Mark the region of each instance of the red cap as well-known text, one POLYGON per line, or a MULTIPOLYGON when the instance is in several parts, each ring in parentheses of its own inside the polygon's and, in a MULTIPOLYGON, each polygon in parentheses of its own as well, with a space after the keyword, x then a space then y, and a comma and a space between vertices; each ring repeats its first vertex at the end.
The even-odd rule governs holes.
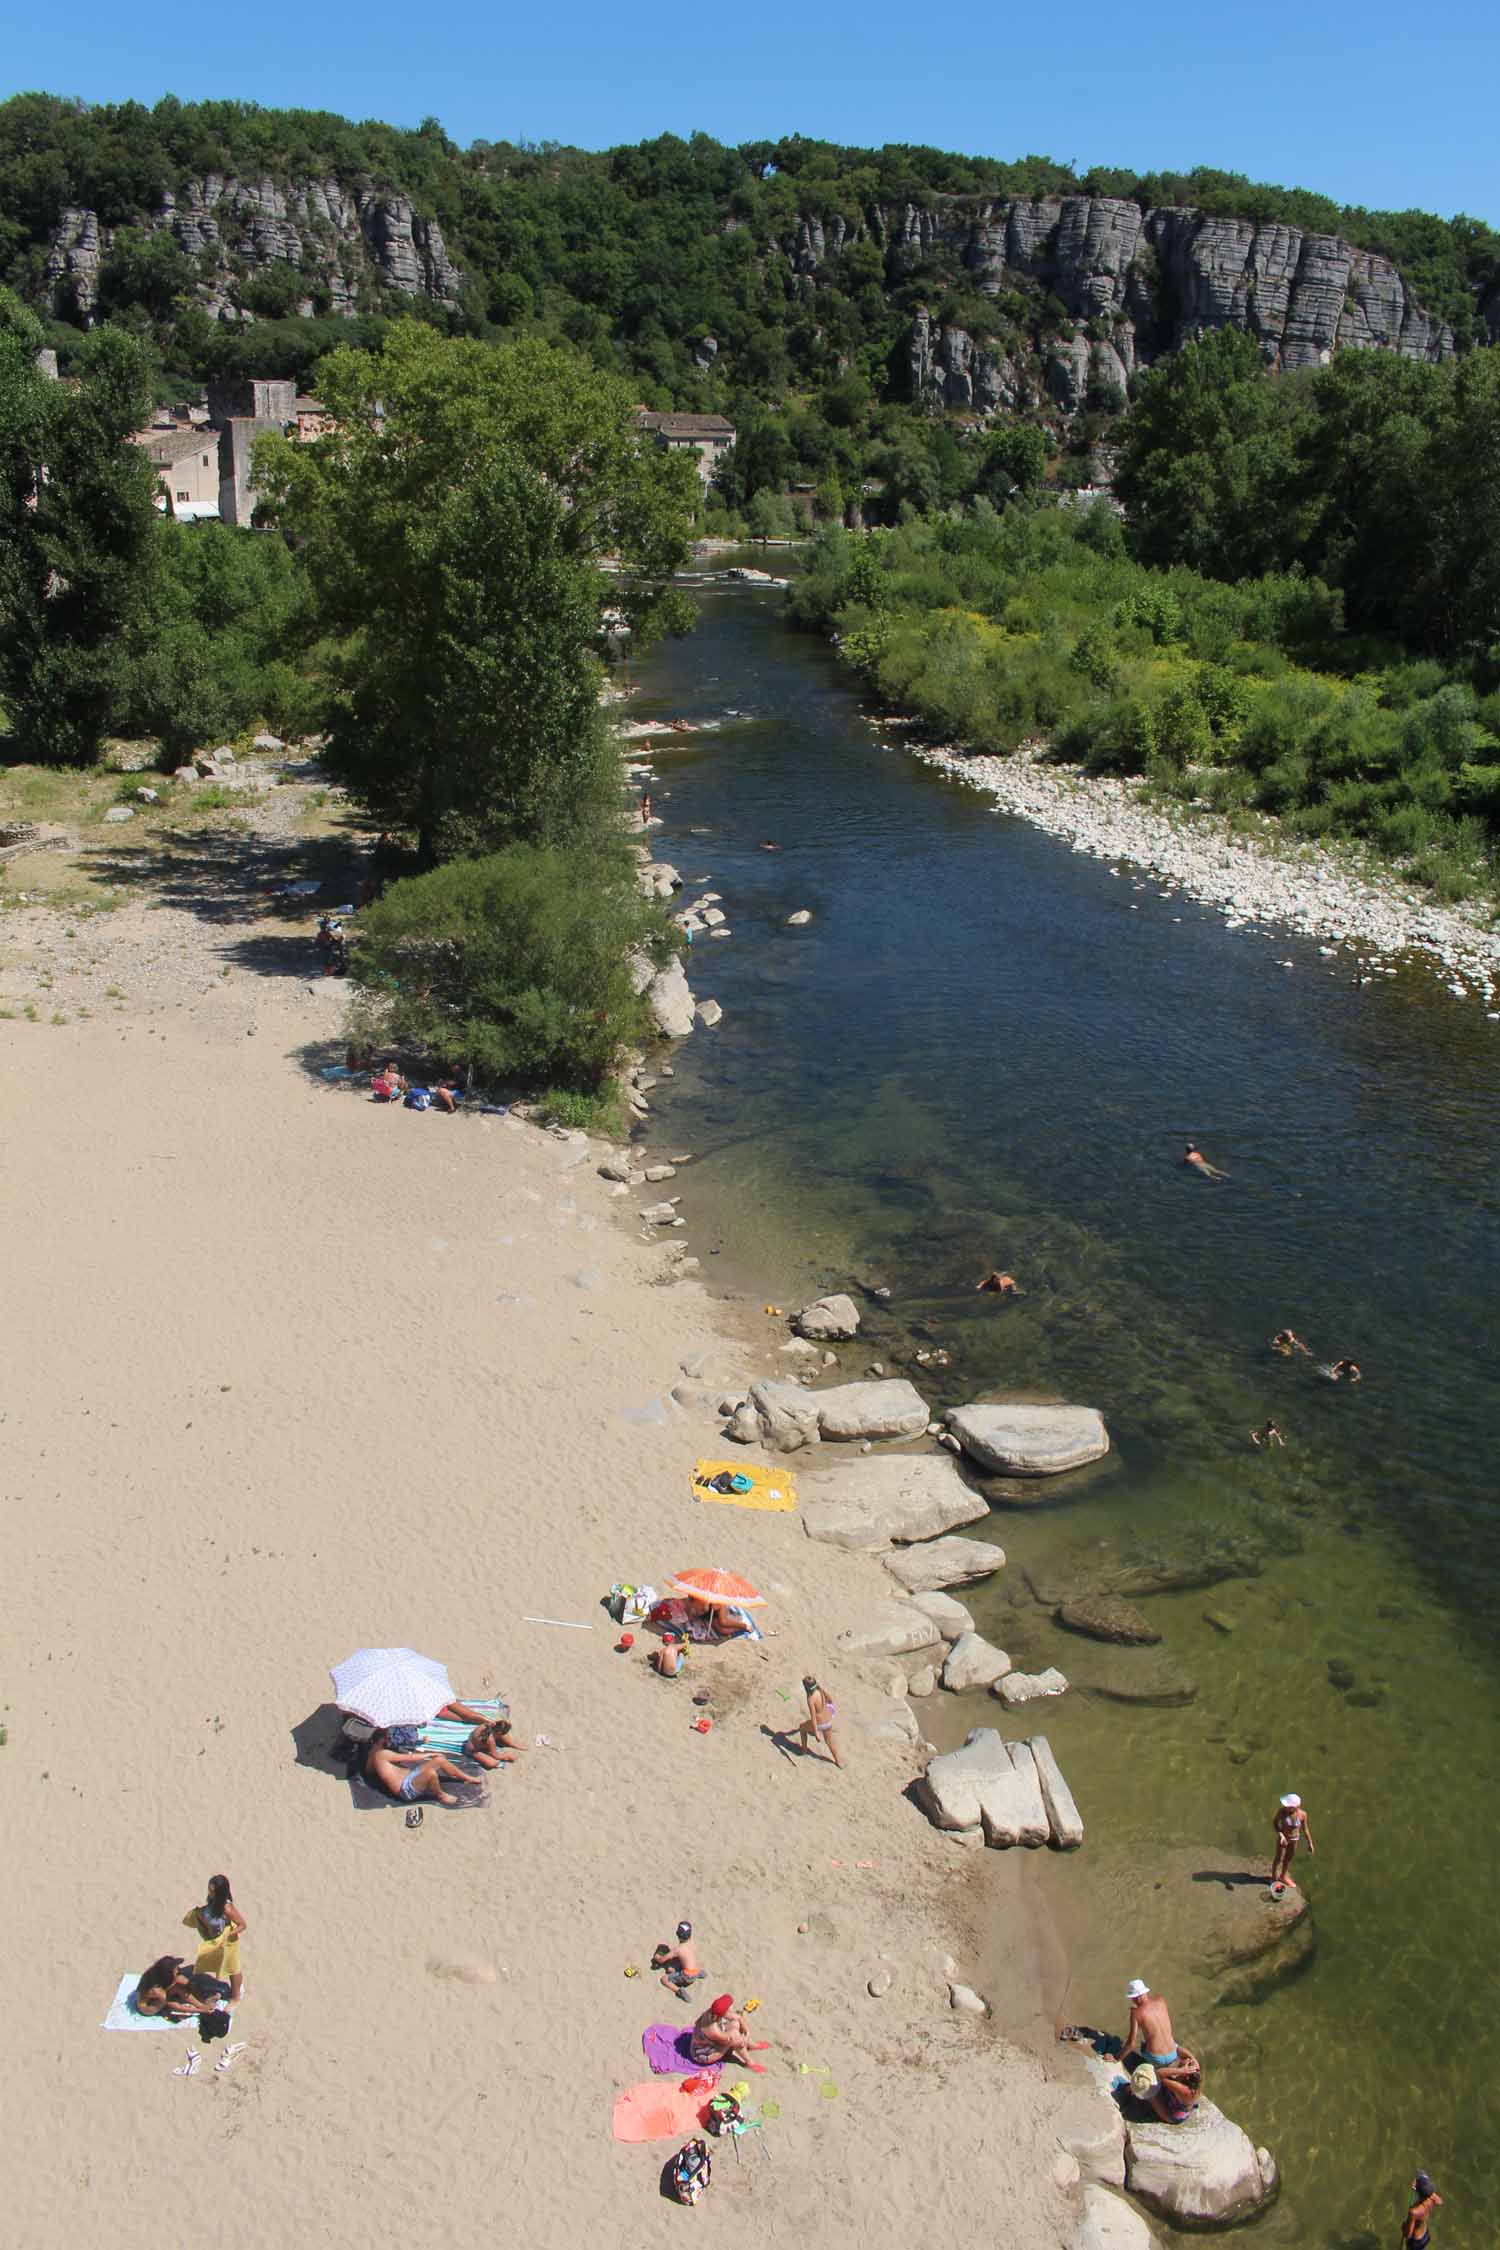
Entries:
POLYGON ((733 2007, 732 1995, 725 1994, 718 1997, 712 2002, 710 2012, 715 2019, 722 2019, 733 2007))

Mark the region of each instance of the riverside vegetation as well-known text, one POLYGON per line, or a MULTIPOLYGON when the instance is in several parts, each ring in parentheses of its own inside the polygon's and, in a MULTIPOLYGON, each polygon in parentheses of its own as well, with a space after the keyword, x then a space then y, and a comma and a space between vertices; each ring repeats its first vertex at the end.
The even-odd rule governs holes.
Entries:
POLYGON ((1500 809, 1500 356, 1486 351, 1449 367, 1417 367, 1386 355, 1352 354, 1298 384, 1268 380, 1248 339, 1231 333, 1192 346, 1146 378, 1125 424, 1118 486, 1127 510, 1037 508, 1017 483, 1003 512, 978 494, 966 508, 855 540, 832 528, 820 535, 792 606, 799 621, 835 632, 844 654, 885 698, 971 746, 1006 750, 1043 737, 1057 757, 1096 773, 1139 775, 1165 796, 1239 817, 1272 813, 1297 835, 1356 838, 1447 901, 1497 892, 1500 809))

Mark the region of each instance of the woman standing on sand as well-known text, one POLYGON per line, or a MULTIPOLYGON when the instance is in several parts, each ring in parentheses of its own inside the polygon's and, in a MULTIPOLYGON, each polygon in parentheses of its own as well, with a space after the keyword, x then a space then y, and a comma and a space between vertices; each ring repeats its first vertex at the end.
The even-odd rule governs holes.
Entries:
POLYGON ((244 1918, 234 1903, 228 1876, 219 1873, 210 1877, 205 1902, 188 1910, 183 1925, 195 1931, 200 1940, 194 1970, 228 1982, 230 2006, 239 2004, 243 1982, 239 1956, 239 1940, 247 1925, 244 1918))
POLYGON ((837 1717, 836 1707, 814 1676, 804 1676, 802 1684, 807 1698, 808 1718, 799 1724, 796 1731, 804 1754, 810 1750, 812 1737, 825 1747, 833 1763, 842 1770, 844 1762, 833 1730, 837 1717))

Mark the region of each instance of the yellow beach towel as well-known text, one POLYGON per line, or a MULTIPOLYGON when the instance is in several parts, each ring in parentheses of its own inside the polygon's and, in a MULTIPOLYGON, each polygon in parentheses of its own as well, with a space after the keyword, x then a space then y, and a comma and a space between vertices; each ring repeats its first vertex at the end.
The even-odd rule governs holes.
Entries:
POLYGON ((694 1497, 701 1502, 716 1502, 757 1511, 792 1512, 796 1506, 795 1480, 785 1471, 742 1461, 721 1461, 699 1460, 695 1465, 692 1480, 694 1497), (712 1488, 712 1480, 720 1475, 749 1479, 749 1491, 721 1491, 712 1488))

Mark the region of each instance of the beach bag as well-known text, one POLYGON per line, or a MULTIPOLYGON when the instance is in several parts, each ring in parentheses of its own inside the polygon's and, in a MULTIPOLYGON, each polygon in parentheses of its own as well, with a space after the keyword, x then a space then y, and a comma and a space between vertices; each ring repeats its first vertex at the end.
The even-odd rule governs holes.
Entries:
POLYGON ((712 2162, 703 2140, 694 2140, 684 2145, 674 2160, 672 2168, 672 2189, 679 2203, 689 2205, 698 2203, 712 2176, 712 2162))
POLYGON ((405 1106, 414 1110, 423 1111, 429 1110, 431 1106, 431 1091, 424 1087, 412 1087, 406 1095, 405 1106))
POLYGON ((742 2112, 739 2099, 733 2092, 721 2092, 715 2094, 709 2106, 709 2112, 705 2121, 710 2131, 717 2135, 734 2132, 741 2122, 742 2112))
POLYGON ((626 1597, 621 1621, 628 1625, 643 1622, 658 1600, 657 1590, 650 1584, 626 1590, 626 1597))

